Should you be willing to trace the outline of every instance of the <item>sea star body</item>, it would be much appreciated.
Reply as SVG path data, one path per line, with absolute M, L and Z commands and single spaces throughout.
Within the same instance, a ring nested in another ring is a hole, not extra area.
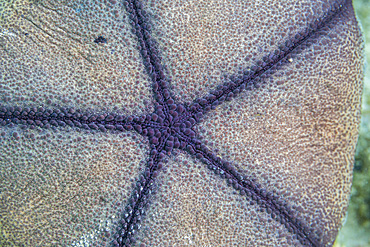
M 330 5 L 326 13 L 306 27 L 297 32 L 276 49 L 266 54 L 249 67 L 234 75 L 225 76 L 225 81 L 207 94 L 191 102 L 183 103 L 176 100 L 170 88 L 171 81 L 164 67 L 158 45 L 152 35 L 152 26 L 142 3 L 136 0 L 125 0 L 124 5 L 130 18 L 134 33 L 137 37 L 138 46 L 146 72 L 151 80 L 155 99 L 154 112 L 148 114 L 127 116 L 113 112 L 95 113 L 91 111 L 65 107 L 56 108 L 5 106 L 0 109 L 0 121 L 4 128 L 20 125 L 30 128 L 63 128 L 84 129 L 93 133 L 97 132 L 126 133 L 131 130 L 148 139 L 149 151 L 145 166 L 138 178 L 114 228 L 113 240 L 108 243 L 118 246 L 128 246 L 136 244 L 141 225 L 146 216 L 146 212 L 150 207 L 153 195 L 157 189 L 156 184 L 157 179 L 161 174 L 167 156 L 186 152 L 199 162 L 200 161 L 237 192 L 248 205 L 257 207 L 262 214 L 266 214 L 278 224 L 284 228 L 289 237 L 288 243 L 293 244 L 299 243 L 306 246 L 319 246 L 327 244 L 313 224 L 309 223 L 299 215 L 285 198 L 275 191 L 270 191 L 254 180 L 248 172 L 236 167 L 234 163 L 222 158 L 207 146 L 208 142 L 204 142 L 197 130 L 202 120 L 211 114 L 219 105 L 238 97 L 243 93 L 247 93 L 265 86 L 269 78 L 288 64 L 300 53 L 314 45 L 315 38 L 336 22 L 340 15 L 352 7 L 349 1 Z M 102 35 L 93 41 L 99 45 L 104 45 L 108 41 Z M 14 131 L 13 138 L 19 138 L 18 133 Z

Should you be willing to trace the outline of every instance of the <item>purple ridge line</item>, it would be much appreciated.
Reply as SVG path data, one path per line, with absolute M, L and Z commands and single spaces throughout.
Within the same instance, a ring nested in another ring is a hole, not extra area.
M 124 4 L 131 20 L 132 20 L 134 29 L 139 41 L 139 49 L 141 52 L 142 58 L 147 71 L 153 82 L 153 88 L 158 103 L 164 106 L 164 113 L 168 116 L 168 110 L 167 105 L 162 102 L 170 97 L 170 93 L 168 89 L 168 83 L 164 73 L 164 69 L 161 63 L 160 54 L 156 48 L 156 44 L 151 35 L 151 26 L 148 22 L 148 20 L 145 16 L 145 10 L 143 10 L 142 5 L 140 1 L 130 0 L 125 0 Z
M 186 109 L 175 115 L 175 119 L 168 115 L 158 114 L 160 119 L 163 118 L 166 127 L 162 130 L 167 138 L 162 141 L 155 137 L 150 140 L 153 146 L 152 151 L 159 140 L 161 149 L 165 148 L 168 152 L 172 151 L 175 138 L 179 140 L 181 150 L 186 148 L 189 153 L 212 167 L 218 167 L 233 186 L 254 200 L 274 218 L 286 227 L 291 233 L 296 234 L 300 242 L 305 245 L 318 246 L 319 242 L 310 235 L 306 227 L 287 210 L 285 205 L 281 205 L 274 197 L 268 198 L 266 190 L 259 189 L 257 184 L 250 180 L 244 180 L 228 163 L 214 157 L 199 140 L 193 139 L 197 133 L 191 129 L 202 117 L 202 115 L 222 102 L 238 95 L 242 90 L 246 89 L 251 90 L 253 87 L 258 88 L 257 79 L 269 73 L 271 74 L 281 66 L 285 64 L 291 56 L 293 51 L 299 47 L 328 23 L 333 19 L 335 15 L 343 9 L 343 5 L 337 5 L 328 11 L 332 14 L 323 16 L 322 20 L 317 20 L 307 29 L 303 33 L 299 33 L 295 36 L 293 41 L 288 41 L 273 53 L 256 62 L 257 65 L 252 66 L 249 72 L 245 72 L 243 80 L 239 78 L 219 86 L 217 90 L 205 98 L 194 101 L 189 110 Z M 169 107 L 165 107 L 168 105 L 172 106 L 174 103 L 169 93 L 164 97 L 172 102 L 168 103 L 162 101 L 163 97 L 158 96 L 158 103 L 162 105 L 163 111 L 168 112 Z M 132 0 L 132 9 L 136 6 L 138 14 L 142 4 Z M 162 83 L 155 81 L 154 90 L 158 90 L 163 94 L 164 90 L 159 89 Z M 175 112 L 176 106 L 173 107 L 171 115 Z M 171 123 L 179 124 L 172 128 Z M 139 15 L 138 19 L 146 19 Z M 140 36 L 141 29 L 139 28 L 138 35 Z M 131 14 L 136 12 L 131 9 Z M 161 79 L 165 80 L 164 75 Z M 124 244 L 123 240 L 120 244 Z M 166 131 L 171 128 L 171 131 Z
M 99 130 L 103 132 L 110 130 L 124 131 L 131 128 L 134 123 L 130 121 L 131 117 L 127 117 L 123 115 L 113 113 L 105 114 L 100 114 L 89 112 L 82 112 L 73 108 L 68 109 L 64 108 L 60 109 L 46 109 L 43 107 L 28 107 L 24 108 L 16 107 L 0 107 L 0 125 L 17 124 L 32 126 L 31 128 L 37 127 L 49 128 L 53 126 L 56 127 L 65 127 L 67 126 L 90 130 Z
M 245 196 L 247 200 L 252 197 L 251 206 L 256 201 L 259 206 L 274 219 L 284 225 L 288 230 L 290 232 L 297 235 L 301 244 L 309 246 L 320 246 L 319 241 L 315 237 L 311 235 L 308 228 L 302 222 L 302 221 L 296 218 L 283 202 L 279 201 L 279 196 L 262 189 L 260 185 L 237 172 L 230 163 L 214 156 L 212 152 L 204 145 L 194 144 L 192 143 L 188 145 L 192 148 L 194 155 L 209 167 L 208 168 L 218 174 L 222 173 L 222 178 L 227 180 L 228 185 L 239 191 L 240 195 Z

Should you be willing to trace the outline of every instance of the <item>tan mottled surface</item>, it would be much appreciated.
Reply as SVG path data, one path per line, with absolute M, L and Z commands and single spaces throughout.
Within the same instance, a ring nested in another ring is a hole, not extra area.
M 362 78 L 362 42 L 356 22 L 351 11 L 338 18 L 311 47 L 299 54 L 266 81 L 266 86 L 252 92 L 246 92 L 208 114 L 198 129 L 208 146 L 223 158 L 233 161 L 239 170 L 270 190 L 275 190 L 294 207 L 296 214 L 302 217 L 309 227 L 324 235 L 321 240 L 328 246 L 334 240 L 347 206 L 350 187 L 354 147 L 356 143 Z M 6 188 L 0 197 L 1 228 L 0 243 L 4 245 L 66 245 L 83 246 L 95 243 L 100 247 L 110 240 L 117 219 L 132 189 L 131 185 L 144 167 L 148 146 L 146 139 L 133 134 L 129 137 L 114 133 L 80 132 L 70 128 L 54 130 L 36 129 L 23 129 L 14 126 L 0 128 L 0 188 Z M 152 111 L 152 91 L 125 11 L 121 3 L 105 2 L 2 1 L 2 11 L 0 45 L 0 101 L 2 105 L 61 106 L 102 111 L 118 111 L 141 114 Z M 203 95 L 216 85 L 221 83 L 226 75 L 237 74 L 271 51 L 314 19 L 321 16 L 329 6 L 325 1 L 254 1 L 148 1 L 143 3 L 153 27 L 153 36 L 159 44 L 159 51 L 170 78 L 174 98 L 180 101 L 188 101 Z M 138 233 L 138 242 L 150 246 L 216 245 L 227 246 L 274 246 L 299 245 L 280 223 L 273 220 L 256 206 L 250 205 L 221 179 L 207 170 L 204 165 L 182 153 L 167 164 L 157 183 L 158 188 Z M 92 41 L 101 35 L 107 38 L 107 44 L 97 44 Z
M 189 0 L 162 0 L 158 1 L 150 1 L 144 6 L 150 15 L 154 26 L 154 37 L 158 40 L 163 59 L 163 64 L 167 65 L 168 75 L 173 81 L 173 89 L 180 101 L 190 101 L 205 94 L 216 85 L 221 84 L 226 75 L 235 74 L 252 65 L 252 61 L 258 61 L 264 55 L 274 50 L 289 37 L 293 36 L 315 18 L 319 18 L 328 7 L 328 1 L 294 1 L 294 5 L 291 1 L 249 1 L 239 0 L 233 1 L 223 0 L 219 1 Z
M 218 149 L 222 158 L 235 161 L 235 165 L 250 178 L 254 178 L 265 187 L 278 190 L 285 200 L 296 207 L 299 214 L 305 222 L 324 234 L 326 241 L 334 239 L 339 229 L 347 207 L 350 190 L 353 165 L 353 158 L 358 135 L 360 93 L 362 86 L 362 75 L 357 72 L 362 70 L 361 39 L 356 27 L 349 25 L 349 20 L 344 19 L 329 31 L 328 35 L 317 40 L 315 44 L 295 57 L 283 70 L 273 74 L 265 88 L 242 94 L 242 99 L 238 98 L 229 103 L 219 106 L 201 126 L 206 130 L 204 134 L 205 139 L 214 144 L 214 149 Z
M 265 212 L 261 212 L 258 204 L 250 205 L 246 198 L 241 196 L 222 179 L 209 171 L 200 161 L 195 161 L 187 154 L 181 153 L 167 164 L 164 171 L 158 178 L 157 186 L 158 188 L 154 202 L 148 211 L 146 219 L 142 222 L 140 232 L 137 237 L 138 243 L 147 246 L 276 246 L 299 245 L 298 241 L 293 239 L 291 235 L 283 225 L 271 219 L 270 215 Z
M 147 154 L 146 146 L 140 149 L 141 137 L 124 137 L 123 135 L 96 133 L 94 135 L 70 129 L 66 131 L 55 131 L 39 129 L 31 130 L 22 130 L 17 127 L 7 129 L 1 129 L 0 146 L 0 187 L 2 191 L 0 196 L 1 230 L 0 241 L 2 246 L 43 246 L 68 245 L 85 242 L 91 244 L 93 241 L 100 245 L 104 245 L 102 238 L 108 233 L 112 234 L 112 228 L 120 215 L 118 210 L 131 193 L 131 185 L 138 176 L 143 165 L 143 159 Z
M 370 245 L 370 191 L 370 143 L 369 141 L 370 133 L 370 66 L 370 6 L 369 1 L 365 0 L 354 0 L 353 2 L 355 11 L 362 28 L 364 38 L 366 42 L 364 51 L 366 58 L 366 64 L 367 64 L 365 73 L 361 115 L 361 120 L 358 143 L 356 149 L 353 177 L 353 182 L 351 192 L 351 197 L 347 213 L 344 224 L 338 235 L 334 247 L 369 247 Z
M 0 54 L 1 60 L 0 73 L 1 85 L 0 83 L 1 100 L 8 104 L 31 105 L 58 105 L 85 109 L 90 108 L 106 109 L 111 111 L 119 109 L 129 113 L 133 112 L 141 114 L 149 111 L 147 102 L 152 102 L 152 89 L 136 46 L 137 38 L 132 34 L 130 25 L 124 11 L 123 6 L 99 3 L 94 4 L 83 1 L 71 1 L 66 4 L 59 2 L 42 1 L 38 3 L 26 1 L 17 1 L 13 3 L 1 2 L 4 19 L 0 19 L 0 26 L 3 32 L 0 38 Z M 97 44 L 93 41 L 100 36 L 107 38 L 107 44 Z

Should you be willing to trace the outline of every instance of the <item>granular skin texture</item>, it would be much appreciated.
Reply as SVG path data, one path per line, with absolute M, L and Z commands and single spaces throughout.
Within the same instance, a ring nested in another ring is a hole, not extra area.
M 288 1 L 165 1 L 111 0 L 98 2 L 74 1 L 14 1 L 1 3 L 0 71 L 0 186 L 5 189 L 0 196 L 0 245 L 8 246 L 331 246 L 345 216 L 351 186 L 353 157 L 358 134 L 363 70 L 363 41 L 355 18 L 351 1 L 300 1 L 293 4 Z

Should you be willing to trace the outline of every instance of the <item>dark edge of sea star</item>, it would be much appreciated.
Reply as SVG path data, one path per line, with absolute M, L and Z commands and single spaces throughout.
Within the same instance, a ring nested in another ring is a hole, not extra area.
M 108 114 L 97 114 L 86 112 L 72 108 L 46 109 L 42 107 L 0 107 L 0 126 L 19 124 L 33 128 L 37 126 L 45 128 L 64 127 L 68 125 L 72 127 L 102 131 L 110 130 L 116 132 L 135 130 L 141 135 L 148 136 L 151 149 L 147 167 L 143 174 L 139 177 L 132 195 L 129 199 L 121 220 L 113 245 L 122 246 L 128 246 L 135 241 L 134 237 L 153 189 L 154 181 L 163 165 L 163 160 L 166 154 L 170 154 L 174 148 L 186 150 L 207 165 L 212 170 L 222 178 L 227 179 L 228 184 L 232 186 L 248 199 L 252 199 L 251 204 L 255 202 L 273 218 L 285 226 L 289 232 L 295 234 L 302 245 L 315 246 L 321 246 L 320 241 L 301 220 L 294 216 L 292 211 L 286 203 L 276 193 L 268 192 L 252 180 L 247 179 L 241 174 L 237 172 L 229 162 L 220 159 L 195 137 L 196 133 L 193 128 L 207 112 L 223 102 L 235 97 L 244 90 L 251 90 L 260 86 L 263 80 L 283 66 L 293 56 L 293 52 L 298 53 L 307 48 L 312 44 L 309 40 L 320 34 L 320 30 L 330 24 L 337 14 L 343 11 L 350 5 L 351 1 L 347 0 L 342 3 L 333 4 L 326 14 L 309 25 L 273 52 L 263 57 L 262 61 L 257 61 L 252 67 L 245 71 L 243 77 L 229 77 L 230 81 L 219 86 L 205 97 L 194 100 L 190 107 L 186 107 L 180 104 L 175 104 L 168 89 L 168 81 L 165 77 L 163 68 L 156 45 L 151 36 L 151 27 L 140 2 L 133 0 L 125 0 L 125 5 L 133 26 L 133 32 L 137 35 L 139 42 L 139 48 L 147 71 L 153 82 L 153 88 L 157 102 L 154 113 L 143 116 L 124 116 L 112 113 Z

